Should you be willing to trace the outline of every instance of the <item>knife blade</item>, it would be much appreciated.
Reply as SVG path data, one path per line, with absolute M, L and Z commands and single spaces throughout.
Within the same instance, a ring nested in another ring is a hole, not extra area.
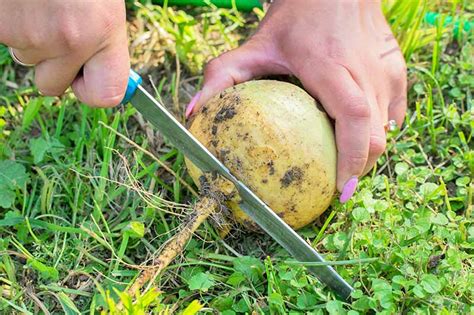
M 221 162 L 184 127 L 166 108 L 147 92 L 141 84 L 141 78 L 135 73 L 131 71 L 127 93 L 122 103 L 130 102 L 142 115 L 149 122 L 193 163 L 204 172 L 216 172 L 234 184 L 242 200 L 240 206 L 243 211 L 250 217 L 268 234 L 297 260 L 303 262 L 318 262 L 325 263 L 323 257 L 286 223 L 243 183 L 231 173 L 227 167 Z M 348 299 L 354 289 L 329 265 L 321 265 L 319 266 L 307 266 L 308 270 L 343 299 Z

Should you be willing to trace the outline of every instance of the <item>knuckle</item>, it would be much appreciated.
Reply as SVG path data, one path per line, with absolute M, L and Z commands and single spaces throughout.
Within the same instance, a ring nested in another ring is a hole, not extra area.
M 210 60 L 207 64 L 204 71 L 204 75 L 207 76 L 211 75 L 222 67 L 222 63 L 219 57 L 218 57 Z
M 346 152 L 340 152 L 340 159 L 341 163 L 347 165 L 353 169 L 363 169 L 365 166 L 367 162 L 368 157 L 368 153 L 363 150 L 361 150 L 353 149 Z
M 219 80 L 221 84 L 228 85 L 232 85 L 238 82 L 242 82 L 243 80 L 238 72 L 234 71 L 230 68 L 224 63 L 223 57 L 226 53 L 222 55 L 209 61 L 205 68 L 204 73 L 204 78 L 207 82 Z
M 346 97 L 344 101 L 345 105 L 345 114 L 351 117 L 358 118 L 368 119 L 371 115 L 371 111 L 369 106 L 365 97 L 361 95 L 351 95 Z
M 118 29 L 122 28 L 119 28 L 120 22 L 122 20 L 118 14 L 105 14 L 101 22 L 102 22 L 101 26 L 102 30 L 101 30 L 105 37 L 109 37 L 109 35 L 113 33 Z
M 403 85 L 404 83 L 406 86 L 407 76 L 407 68 L 406 64 L 404 60 L 401 56 L 399 58 L 397 55 L 397 58 L 393 58 L 386 63 L 385 66 L 385 70 L 387 74 L 387 75 L 392 81 L 396 82 L 399 87 Z
M 354 155 L 349 155 L 345 160 L 346 162 L 351 168 L 359 170 L 359 169 L 362 170 L 365 166 L 367 162 L 367 157 L 365 157 Z
M 378 135 L 372 135 L 371 134 L 369 147 L 370 155 L 374 155 L 379 156 L 385 151 L 386 147 L 386 138 Z
M 79 33 L 71 32 L 63 30 L 59 36 L 60 36 L 62 45 L 64 45 L 64 47 L 68 52 L 76 51 L 82 47 L 83 47 L 82 37 Z
M 407 107 L 407 98 L 406 94 L 403 94 L 395 97 L 394 97 L 390 100 L 389 107 L 390 109 L 397 108 L 401 108 L 404 113 Z
M 82 33 L 78 24 L 75 22 L 67 18 L 65 18 L 60 22 L 61 24 L 60 30 L 58 35 L 59 39 L 68 51 L 75 51 L 78 49 L 80 49 L 83 44 L 82 39 L 83 41 Z
M 343 41 L 338 38 L 333 36 L 330 36 L 325 40 L 324 45 L 326 50 L 326 54 L 327 58 L 337 63 L 338 64 L 344 64 L 346 59 L 347 59 L 348 54 L 346 46 Z
M 63 13 L 57 22 L 59 31 L 58 38 L 68 51 L 75 51 L 84 49 L 85 46 L 92 45 L 101 45 L 107 42 L 111 35 L 124 29 L 121 24 L 125 25 L 125 17 L 124 8 L 119 7 L 120 1 L 115 1 L 113 2 L 107 1 L 107 3 L 96 3 L 94 10 L 100 14 L 100 19 L 91 20 L 90 18 L 83 20 L 78 19 L 75 15 L 68 12 Z M 88 31 L 84 31 L 84 27 L 88 29 Z M 84 9 L 80 7 L 79 10 Z
M 38 31 L 27 31 L 22 33 L 25 34 L 25 43 L 24 47 L 21 48 L 25 49 L 36 49 L 44 47 L 45 44 L 47 39 L 46 38 L 42 32 Z

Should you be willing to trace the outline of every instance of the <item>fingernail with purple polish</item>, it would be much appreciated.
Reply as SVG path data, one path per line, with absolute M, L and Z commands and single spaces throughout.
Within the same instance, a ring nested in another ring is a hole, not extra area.
M 195 95 L 191 100 L 186 109 L 185 116 L 187 119 L 190 116 L 200 97 L 202 93 L 200 90 L 199 92 L 195 94 Z
M 346 182 L 343 188 L 342 192 L 340 196 L 340 202 L 343 203 L 347 202 L 353 195 L 355 193 L 358 183 L 358 178 L 359 177 L 353 176 Z

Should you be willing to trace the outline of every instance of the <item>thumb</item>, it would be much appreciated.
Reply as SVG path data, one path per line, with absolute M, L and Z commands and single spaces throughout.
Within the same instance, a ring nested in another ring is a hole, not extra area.
M 261 38 L 253 37 L 239 48 L 229 51 L 210 61 L 207 65 L 204 72 L 204 82 L 203 87 L 200 93 L 196 94 L 199 99 L 193 99 L 187 109 L 187 117 L 195 112 L 211 98 L 215 95 L 227 88 L 239 83 L 247 81 L 259 76 L 274 74 L 285 74 L 289 73 L 283 59 L 278 57 L 277 49 L 267 41 Z
M 83 102 L 91 106 L 98 107 L 111 107 L 119 104 L 124 96 L 127 85 L 130 66 L 130 63 L 126 37 L 124 36 L 117 41 L 95 54 L 91 59 L 87 61 L 83 67 L 82 74 L 75 79 L 72 85 L 73 90 L 77 97 Z

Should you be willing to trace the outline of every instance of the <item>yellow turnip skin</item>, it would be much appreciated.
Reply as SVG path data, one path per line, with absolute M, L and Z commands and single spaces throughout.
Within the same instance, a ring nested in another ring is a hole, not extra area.
M 290 83 L 270 80 L 256 80 L 233 86 L 212 99 L 194 116 L 190 129 L 192 134 L 229 168 L 231 172 L 251 189 L 268 205 L 293 228 L 298 229 L 312 222 L 327 209 L 334 195 L 336 186 L 336 148 L 333 128 L 326 114 L 318 108 L 314 99 L 302 89 Z M 248 226 L 252 224 L 251 219 L 240 210 L 236 202 L 228 202 L 236 220 Z M 187 160 L 188 171 L 196 184 L 202 172 Z

